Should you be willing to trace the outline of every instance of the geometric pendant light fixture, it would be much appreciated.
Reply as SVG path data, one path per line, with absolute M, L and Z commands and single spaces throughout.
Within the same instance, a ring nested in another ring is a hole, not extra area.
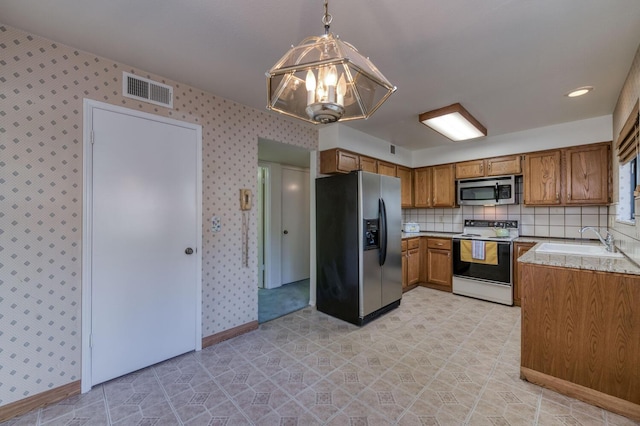
M 332 17 L 328 12 L 328 0 L 325 0 L 323 22 L 325 30 L 325 35 L 305 38 L 300 44 L 290 49 L 267 73 L 268 109 L 315 124 L 325 124 L 340 121 L 365 119 L 372 115 L 396 89 L 382 74 L 370 60 L 359 53 L 355 47 L 329 32 Z
M 487 129 L 460 104 L 458 103 L 452 105 L 423 113 L 419 115 L 419 121 L 424 124 L 430 127 L 444 136 L 454 141 L 459 141 L 472 139 L 482 137 L 487 135 Z

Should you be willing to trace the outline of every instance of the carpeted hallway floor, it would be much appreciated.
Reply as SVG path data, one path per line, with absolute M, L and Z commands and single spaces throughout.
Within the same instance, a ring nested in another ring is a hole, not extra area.
M 263 323 L 296 311 L 308 306 L 310 293 L 310 280 L 307 279 L 287 284 L 274 289 L 258 289 L 258 306 L 259 310 L 258 315 L 258 319 L 259 323 Z

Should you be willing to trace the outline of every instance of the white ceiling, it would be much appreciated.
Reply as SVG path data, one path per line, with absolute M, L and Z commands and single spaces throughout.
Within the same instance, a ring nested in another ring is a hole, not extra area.
M 399 90 L 368 120 L 350 122 L 346 125 L 411 150 L 446 144 L 447 140 L 416 121 L 419 113 L 460 101 L 494 135 L 611 114 L 640 40 L 640 0 L 330 0 L 329 11 L 333 16 L 331 31 L 361 50 Z M 310 35 L 322 35 L 322 0 L 204 0 L 129 0 L 0 0 L 0 22 L 190 85 L 255 108 L 266 108 L 265 73 L 290 47 Z M 573 88 L 585 85 L 595 86 L 595 90 L 583 98 L 570 99 L 562 95 Z

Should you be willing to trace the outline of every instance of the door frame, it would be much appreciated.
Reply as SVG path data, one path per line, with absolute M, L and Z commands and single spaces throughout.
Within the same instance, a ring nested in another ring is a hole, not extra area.
M 91 304 L 92 276 L 92 233 L 93 229 L 92 216 L 93 186 L 92 126 L 93 120 L 93 110 L 98 109 L 127 115 L 133 117 L 145 119 L 195 130 L 197 140 L 196 153 L 196 227 L 197 231 L 196 254 L 196 298 L 195 351 L 202 350 L 202 126 L 161 116 L 84 98 L 83 105 L 83 184 L 82 246 L 81 250 L 82 264 L 81 329 L 81 392 L 85 393 L 91 390 L 91 347 L 92 311 Z

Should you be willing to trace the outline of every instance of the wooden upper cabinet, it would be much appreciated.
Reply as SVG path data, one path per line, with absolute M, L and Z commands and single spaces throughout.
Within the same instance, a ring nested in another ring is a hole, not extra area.
M 414 170 L 413 176 L 414 178 L 414 207 L 420 207 L 427 208 L 432 206 L 431 176 L 432 172 L 431 167 L 422 167 Z
M 400 179 L 401 183 L 401 207 L 413 207 L 413 190 L 412 169 L 405 167 L 401 166 L 397 166 L 396 175 Z
M 432 207 L 456 207 L 455 186 L 455 164 L 447 164 L 432 167 Z
M 350 152 L 337 149 L 331 149 L 329 150 L 321 151 L 320 156 L 320 172 L 324 174 L 341 173 L 348 173 L 352 171 L 360 169 L 360 162 L 359 155 Z
M 590 204 L 606 204 L 610 202 L 609 182 L 610 144 L 598 144 L 591 146 L 583 146 L 565 149 L 564 154 L 565 175 L 566 183 L 565 187 L 566 193 L 564 200 L 565 204 L 577 204 L 581 205 Z
M 485 170 L 486 176 L 518 175 L 522 174 L 521 161 L 521 155 L 516 155 L 512 156 L 508 156 L 485 159 L 486 165 Z
M 463 179 L 481 177 L 485 177 L 485 160 L 481 159 L 480 160 L 476 160 L 457 163 L 455 165 L 455 175 L 456 179 Z
M 374 173 L 378 173 L 378 162 L 376 159 L 369 157 L 364 156 L 360 156 L 360 166 L 361 170 L 368 172 Z
M 521 155 L 515 155 L 511 156 L 506 156 L 455 163 L 456 173 L 456 179 L 478 178 L 491 176 L 514 175 L 522 175 L 521 160 Z
M 524 175 L 524 204 L 529 205 L 555 205 L 561 203 L 560 195 L 561 185 L 561 171 L 560 166 L 561 154 L 561 150 L 553 150 L 541 152 L 525 154 Z
M 378 161 L 378 174 L 389 176 L 396 177 L 396 164 L 380 161 Z

